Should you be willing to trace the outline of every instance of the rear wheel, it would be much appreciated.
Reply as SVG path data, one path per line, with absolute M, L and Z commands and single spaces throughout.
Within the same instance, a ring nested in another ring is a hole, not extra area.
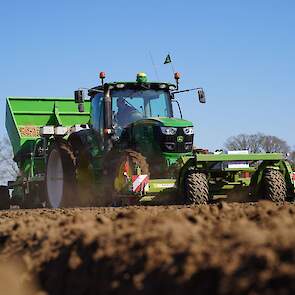
M 207 178 L 205 174 L 203 173 L 198 172 L 194 171 L 190 171 L 186 176 L 184 182 L 184 202 L 187 204 L 207 204 L 209 200 L 209 190 Z
M 287 192 L 286 183 L 283 175 L 279 170 L 271 169 L 266 169 L 263 176 L 262 187 L 263 185 L 263 193 L 265 198 L 271 200 L 275 202 L 280 202 L 285 201 L 285 200 L 287 196 Z
M 75 206 L 75 200 L 77 196 L 76 184 L 75 169 L 75 158 L 71 148 L 68 144 L 64 142 L 60 142 L 53 145 L 50 150 L 47 162 L 46 173 L 46 205 L 51 208 L 55 208 L 68 207 Z
M 7 186 L 0 186 L 0 210 L 6 210 L 10 209 L 10 200 L 9 191 Z

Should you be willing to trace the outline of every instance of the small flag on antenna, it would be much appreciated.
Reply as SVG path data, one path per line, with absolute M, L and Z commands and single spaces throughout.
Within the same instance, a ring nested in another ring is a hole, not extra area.
M 164 60 L 164 64 L 167 64 L 172 62 L 170 55 L 169 53 L 166 57 L 165 62 Z

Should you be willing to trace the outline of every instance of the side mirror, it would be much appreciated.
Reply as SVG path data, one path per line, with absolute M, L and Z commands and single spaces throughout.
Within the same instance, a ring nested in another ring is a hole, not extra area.
M 84 112 L 84 91 L 80 89 L 74 92 L 74 95 L 75 103 L 79 104 L 78 105 L 78 111 L 80 112 Z
M 200 104 L 201 103 L 206 103 L 206 99 L 204 90 L 202 89 L 198 89 L 197 91 Z
M 84 101 L 84 91 L 80 89 L 78 91 L 77 89 L 74 93 L 75 103 L 83 103 Z

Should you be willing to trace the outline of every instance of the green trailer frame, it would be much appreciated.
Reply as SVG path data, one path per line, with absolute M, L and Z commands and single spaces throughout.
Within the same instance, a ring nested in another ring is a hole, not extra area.
M 200 154 L 196 153 L 193 158 L 191 157 L 181 157 L 180 160 L 184 167 L 194 167 L 199 171 L 203 171 L 211 177 L 222 177 L 222 181 L 211 185 L 210 190 L 212 194 L 221 194 L 228 190 L 234 189 L 237 186 L 251 186 L 251 193 L 258 196 L 264 171 L 267 168 L 278 170 L 280 170 L 283 175 L 284 176 L 289 194 L 294 194 L 294 189 L 293 172 L 290 164 L 286 161 L 285 156 L 281 153 L 265 153 L 233 154 L 227 154 L 223 153 L 219 154 Z M 250 163 L 250 167 L 240 168 L 228 168 L 228 163 L 237 163 L 235 162 Z M 248 172 L 253 177 L 243 177 L 243 173 Z
M 139 203 L 154 203 L 158 204 L 174 202 L 177 197 L 175 193 L 184 193 L 181 191 L 183 181 L 188 170 L 193 169 L 200 172 L 204 172 L 212 182 L 209 187 L 211 196 L 226 195 L 235 188 L 244 189 L 250 195 L 248 200 L 255 200 L 260 197 L 263 174 L 266 168 L 271 169 L 279 170 L 285 178 L 288 196 L 293 196 L 294 190 L 293 172 L 291 166 L 285 159 L 284 155 L 280 153 L 262 153 L 256 154 L 252 153 L 246 154 L 201 154 L 195 153 L 195 156 L 183 156 L 178 160 L 178 164 L 181 169 L 178 179 L 154 179 L 150 180 L 150 188 L 147 194 L 139 199 Z M 235 162 L 251 163 L 250 168 L 228 168 L 227 164 Z M 244 172 L 250 173 L 251 177 L 243 177 Z M 223 179 L 217 183 L 216 181 L 219 178 Z M 169 199 L 166 195 L 170 195 Z

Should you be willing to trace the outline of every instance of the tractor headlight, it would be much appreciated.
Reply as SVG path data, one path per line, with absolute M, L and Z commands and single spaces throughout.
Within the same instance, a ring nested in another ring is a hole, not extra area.
M 187 128 L 183 128 L 183 130 L 185 135 L 193 135 L 194 133 L 193 127 L 185 127 Z
M 177 128 L 173 127 L 161 127 L 161 132 L 166 135 L 175 135 L 177 131 Z

